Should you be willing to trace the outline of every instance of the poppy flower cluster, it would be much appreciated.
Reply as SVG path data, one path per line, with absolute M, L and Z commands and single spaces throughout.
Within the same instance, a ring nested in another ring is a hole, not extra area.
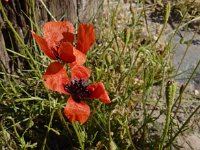
M 90 114 L 90 107 L 86 104 L 85 100 L 98 99 L 104 103 L 111 103 L 110 99 L 106 91 L 103 83 L 101 82 L 94 83 L 90 85 L 88 83 L 91 72 L 88 68 L 84 66 L 86 59 L 86 54 L 89 49 L 95 41 L 95 34 L 94 30 L 93 25 L 89 24 L 80 24 L 78 29 L 77 36 L 76 45 L 74 40 L 75 34 L 73 25 L 67 21 L 59 22 L 48 22 L 44 24 L 43 28 L 44 38 L 38 35 L 32 31 L 32 34 L 37 43 L 45 54 L 51 59 L 54 60 L 48 67 L 43 77 L 44 81 L 44 85 L 49 89 L 63 94 L 69 95 L 64 111 L 65 116 L 72 122 L 77 121 L 82 124 L 86 122 Z M 67 72 L 65 68 L 65 64 L 69 64 L 70 72 L 71 74 L 69 79 Z

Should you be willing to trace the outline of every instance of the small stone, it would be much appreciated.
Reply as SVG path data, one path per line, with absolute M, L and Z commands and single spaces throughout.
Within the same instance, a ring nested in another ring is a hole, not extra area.
M 199 95 L 199 91 L 195 89 L 194 92 L 195 96 L 198 96 Z

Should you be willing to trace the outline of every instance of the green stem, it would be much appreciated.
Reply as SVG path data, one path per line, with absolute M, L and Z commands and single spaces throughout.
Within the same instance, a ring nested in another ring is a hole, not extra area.
M 72 132 L 65 120 L 65 119 L 62 114 L 61 111 L 61 107 L 57 112 L 59 117 L 61 121 L 66 127 L 70 135 L 72 135 Z
M 130 131 L 129 132 L 128 122 L 126 125 L 126 130 L 130 141 L 132 146 L 133 150 L 136 150 L 136 148 L 133 142 Z
M 165 126 L 163 132 L 161 143 L 159 147 L 159 150 L 162 150 L 163 148 L 164 143 L 166 139 L 169 128 L 171 115 L 171 107 L 167 107 L 166 117 L 166 121 Z
M 124 116 L 119 112 L 114 110 L 110 113 L 109 118 L 108 126 L 109 134 L 109 140 L 111 144 L 113 140 L 112 141 L 111 131 L 112 133 L 111 128 L 111 118 L 114 113 L 118 113 L 119 115 Z M 130 131 L 129 132 L 128 122 L 126 121 L 125 125 L 120 124 L 125 127 L 128 135 L 128 137 L 131 143 L 131 145 L 133 149 L 133 150 L 137 150 L 132 139 Z M 127 118 L 126 120 L 128 120 Z M 110 148 L 111 150 L 111 147 Z
M 33 63 L 32 65 L 31 63 L 29 63 L 30 67 L 34 70 L 36 74 L 38 74 L 39 77 L 42 77 L 42 75 L 40 71 L 37 72 L 37 70 L 41 70 L 38 68 L 38 66 L 35 61 L 31 53 L 30 53 L 28 48 L 25 44 L 23 40 L 20 36 L 16 31 L 12 24 L 8 18 L 5 12 L 2 4 L 0 0 L 0 11 L 2 14 L 3 18 L 4 18 L 6 23 L 7 23 L 11 30 L 14 34 L 15 37 L 18 42 L 19 45 L 24 47 L 25 51 L 24 53 L 26 53 L 30 58 L 32 62 Z M 33 66 L 34 63 L 35 67 L 36 65 L 36 70 Z
M 171 6 L 169 2 L 166 6 L 165 10 L 166 12 L 165 13 L 164 20 L 164 24 L 161 30 L 159 35 L 158 36 L 158 37 L 154 43 L 153 46 L 155 46 L 155 45 L 161 37 L 162 36 L 168 22 L 169 16 L 170 16 Z
M 197 69 L 199 68 L 200 64 L 200 60 L 199 60 L 196 66 L 190 76 L 186 83 L 182 88 L 179 95 L 175 101 L 175 102 L 172 107 L 172 110 L 176 105 L 178 101 L 178 105 L 174 114 L 174 118 L 173 116 L 174 119 L 179 109 L 181 103 L 182 95 L 188 85 L 194 76 Z
M 144 18 L 147 31 L 149 37 L 151 36 L 148 24 L 147 17 L 146 7 L 145 4 L 146 0 L 143 0 L 142 3 L 142 9 L 144 13 Z M 151 39 L 152 38 L 150 38 L 150 39 Z
M 170 124 L 171 118 L 172 104 L 173 106 L 174 99 L 176 92 L 176 85 L 177 84 L 173 83 L 173 81 L 168 81 L 166 87 L 166 102 L 167 106 L 166 110 L 167 108 L 166 113 L 166 119 L 165 126 L 163 130 L 162 138 L 161 142 L 159 146 L 159 150 L 162 150 L 163 148 L 164 143 L 167 137 L 168 132 Z
M 78 138 L 79 143 L 81 148 L 81 150 L 84 150 L 84 143 L 78 130 L 78 127 L 76 123 L 72 123 L 72 125 L 75 131 Z
M 171 144 L 175 139 L 184 129 L 189 122 L 190 120 L 194 115 L 200 108 L 200 104 L 192 113 L 187 119 L 178 131 L 169 141 L 166 145 L 165 147 L 164 145 L 164 148 L 170 146 L 168 145 L 172 145 Z
M 191 45 L 191 42 L 187 43 L 187 46 L 182 57 L 178 67 L 176 70 L 176 73 L 175 74 L 177 75 L 182 64 L 185 59 L 185 57 Z M 190 41 L 192 41 L 194 38 L 196 34 L 197 33 L 193 34 L 193 35 Z
M 2 136 L 3 139 L 2 139 L 5 143 L 7 145 L 8 149 L 12 150 L 13 149 L 10 145 L 8 141 L 8 135 L 5 133 L 7 132 L 4 128 L 2 124 L 3 120 L 1 120 L 0 123 L 0 129 L 3 135 L 2 134 L 3 138 Z
M 44 141 L 43 142 L 42 148 L 40 149 L 44 150 L 46 145 L 47 137 L 49 133 L 52 122 L 54 116 L 55 110 L 56 109 L 53 109 L 49 123 L 45 137 Z

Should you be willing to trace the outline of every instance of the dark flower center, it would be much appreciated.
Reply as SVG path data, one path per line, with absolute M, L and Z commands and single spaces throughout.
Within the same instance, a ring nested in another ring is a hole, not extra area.
M 76 102 L 80 102 L 82 99 L 90 96 L 90 92 L 87 90 L 88 84 L 86 80 L 78 79 L 80 80 L 74 80 L 70 82 L 71 83 L 65 85 L 65 87 L 64 87 L 67 92 L 70 93 L 70 94 L 72 97 Z

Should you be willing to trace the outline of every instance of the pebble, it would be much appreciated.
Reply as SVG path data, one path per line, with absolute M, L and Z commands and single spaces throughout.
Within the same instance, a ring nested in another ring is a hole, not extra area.
M 199 95 L 199 91 L 195 89 L 194 92 L 195 96 L 198 96 Z

